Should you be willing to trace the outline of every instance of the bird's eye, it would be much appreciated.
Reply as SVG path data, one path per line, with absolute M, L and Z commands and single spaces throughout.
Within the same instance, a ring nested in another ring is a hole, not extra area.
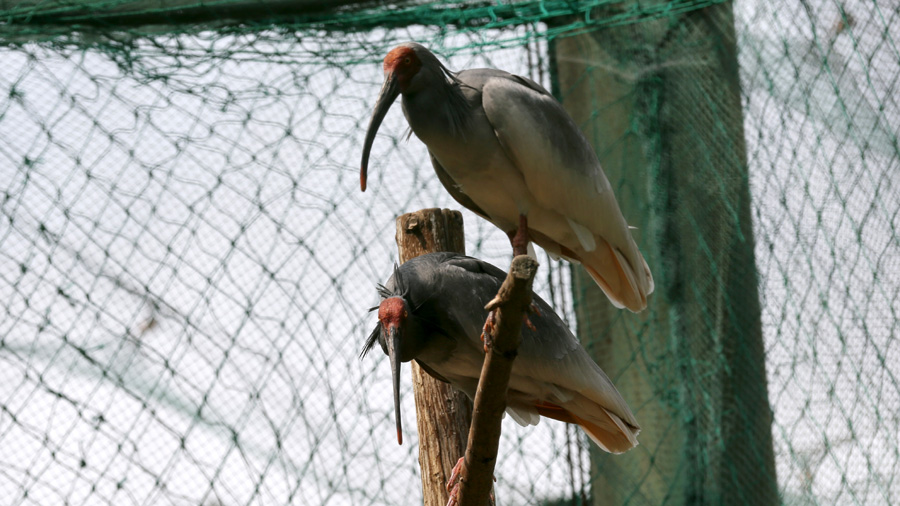
M 409 65 L 411 63 L 411 59 L 408 57 L 407 56 L 404 60 L 404 64 Z

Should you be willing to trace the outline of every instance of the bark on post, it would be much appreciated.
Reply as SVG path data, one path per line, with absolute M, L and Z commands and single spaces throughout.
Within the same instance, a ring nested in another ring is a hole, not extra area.
M 413 361 L 412 366 L 413 387 L 416 406 L 419 453 L 424 502 L 424 506 L 445 506 L 449 497 L 446 486 L 453 468 L 459 458 L 465 451 L 472 411 L 472 403 L 464 394 L 453 389 L 449 385 L 431 377 Z M 460 212 L 444 209 L 430 208 L 402 215 L 396 219 L 396 237 L 401 263 L 427 253 L 443 251 L 465 253 L 462 216 Z
M 592 454 L 594 504 L 775 504 L 779 502 L 773 454 L 758 292 L 733 14 L 729 2 L 681 14 L 556 39 L 551 50 L 555 58 L 556 92 L 595 148 L 629 222 L 638 228 L 635 234 L 653 272 L 657 286 L 646 312 L 636 315 L 613 308 L 581 268 L 574 268 L 573 285 L 579 336 L 603 368 L 611 374 L 642 425 L 641 446 L 623 455 Z M 609 9 L 629 10 L 633 1 Z
M 509 272 L 496 297 L 487 304 L 486 309 L 497 309 L 496 321 L 487 350 L 476 393 L 472 428 L 470 432 L 465 457 L 465 465 L 461 471 L 458 500 L 461 506 L 479 506 L 487 504 L 493 483 L 493 472 L 496 464 L 502 418 L 506 407 L 508 385 L 513 362 L 516 357 L 521 339 L 523 320 L 532 298 L 532 283 L 538 268 L 538 262 L 525 254 L 514 258 Z

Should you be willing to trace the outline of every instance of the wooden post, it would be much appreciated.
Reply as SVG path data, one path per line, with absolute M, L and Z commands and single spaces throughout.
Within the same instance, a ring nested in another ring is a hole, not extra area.
M 446 486 L 457 459 L 465 453 L 472 411 L 472 403 L 464 394 L 453 389 L 447 384 L 433 378 L 412 361 L 413 384 L 416 407 L 419 444 L 419 457 L 425 506 L 446 506 L 449 496 Z M 462 215 L 459 211 L 431 208 L 401 215 L 396 221 L 396 237 L 401 263 L 427 253 L 444 251 L 465 253 Z

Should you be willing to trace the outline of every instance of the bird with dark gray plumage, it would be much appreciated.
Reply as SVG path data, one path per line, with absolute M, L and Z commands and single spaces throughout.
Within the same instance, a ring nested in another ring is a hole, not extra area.
M 366 190 L 368 159 L 378 129 L 394 100 L 402 94 L 402 108 L 413 133 L 427 146 L 434 169 L 444 187 L 458 203 L 490 221 L 509 235 L 515 254 L 524 254 L 531 239 L 550 254 L 582 265 L 615 305 L 637 312 L 643 310 L 654 287 L 650 270 L 634 240 L 595 152 L 570 116 L 545 88 L 527 78 L 492 69 L 476 69 L 451 72 L 426 48 L 410 41 L 391 50 L 383 60 L 384 80 L 365 139 L 360 172 L 361 190 Z
M 379 289 L 378 324 L 368 338 L 361 353 L 362 358 L 378 343 L 388 357 L 391 366 L 398 442 L 402 444 L 399 385 L 401 363 L 414 360 L 430 375 L 451 385 L 474 399 L 485 355 L 481 334 L 488 312 L 483 308 L 497 293 L 506 276 L 499 268 L 477 259 L 453 253 L 431 253 L 410 260 L 394 270 L 393 276 Z M 546 302 L 536 295 L 533 299 L 538 311 L 529 316 L 533 329 L 523 323 L 521 343 L 511 373 L 507 397 L 507 413 L 522 426 L 537 424 L 541 416 L 579 425 L 600 448 L 613 453 L 621 453 L 637 445 L 638 423 L 626 403 L 609 378 L 591 358 L 564 323 Z

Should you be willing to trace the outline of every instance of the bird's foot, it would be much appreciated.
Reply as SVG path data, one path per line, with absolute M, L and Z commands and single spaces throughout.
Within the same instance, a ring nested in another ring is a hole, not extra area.
M 484 350 L 486 354 L 492 345 L 492 337 L 496 322 L 496 308 L 489 311 L 487 318 L 483 327 L 483 331 L 480 337 L 484 345 Z
M 449 496 L 447 506 L 458 506 L 459 482 L 459 478 L 464 465 L 464 457 L 461 457 L 453 468 L 447 484 L 447 489 Z
M 451 471 L 451 475 L 448 481 L 446 488 L 449 494 L 448 502 L 446 506 L 458 506 L 458 498 L 461 472 L 465 465 L 464 461 L 464 457 L 461 457 Z M 489 496 L 491 506 L 495 505 L 495 498 L 492 490 Z M 493 481 L 496 482 L 496 477 L 493 477 Z
M 533 331 L 538 331 L 534 325 L 529 318 L 528 313 L 535 314 L 540 317 L 542 315 L 537 305 L 532 301 L 526 311 L 523 315 L 523 319 L 525 324 L 529 329 Z
M 530 320 L 527 314 L 523 314 L 523 321 L 527 328 L 528 328 L 532 331 L 536 332 L 537 330 L 533 323 Z
M 480 337 L 484 345 L 484 350 L 486 354 L 492 345 L 492 340 L 491 336 L 496 325 L 496 308 L 499 304 L 499 299 L 496 297 L 485 306 L 490 309 Z M 523 316 L 523 322 L 529 330 L 537 332 L 536 328 L 528 316 L 529 312 L 541 317 L 541 312 L 535 303 L 532 301 Z

